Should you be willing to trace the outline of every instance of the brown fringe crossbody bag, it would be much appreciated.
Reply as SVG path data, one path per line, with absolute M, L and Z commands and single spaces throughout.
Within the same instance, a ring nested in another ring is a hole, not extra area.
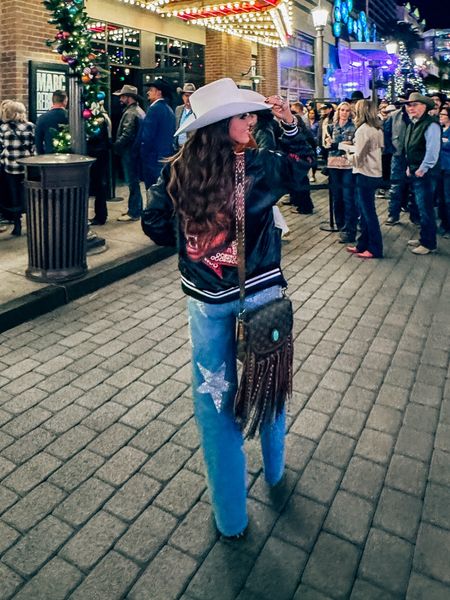
M 293 358 L 293 312 L 291 300 L 285 295 L 249 312 L 245 310 L 245 161 L 244 154 L 237 154 L 236 159 L 236 171 L 235 194 L 238 273 L 240 290 L 240 306 L 237 329 L 237 357 L 243 363 L 241 379 L 234 402 L 234 414 L 237 422 L 250 438 L 265 424 L 273 422 L 282 411 L 287 397 L 292 396 Z

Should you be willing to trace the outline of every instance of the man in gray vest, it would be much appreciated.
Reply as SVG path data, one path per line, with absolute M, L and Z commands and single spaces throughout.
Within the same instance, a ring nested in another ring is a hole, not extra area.
M 407 167 L 407 175 L 410 179 L 420 217 L 420 236 L 418 240 L 409 240 L 408 245 L 413 253 L 419 255 L 425 255 L 436 250 L 436 226 L 433 196 L 433 186 L 431 170 L 438 162 L 441 142 L 441 129 L 435 118 L 429 115 L 428 111 L 434 108 L 433 100 L 416 92 L 412 92 L 406 102 L 411 122 L 408 126 L 405 137 L 405 151 Z
M 405 195 L 407 186 L 406 171 L 406 159 L 404 149 L 404 144 L 406 132 L 410 120 L 405 105 L 391 114 L 385 122 L 384 129 L 385 151 L 392 154 L 391 168 L 390 177 L 391 181 L 388 210 L 388 217 L 384 225 L 392 226 L 400 223 L 400 213 L 403 199 Z

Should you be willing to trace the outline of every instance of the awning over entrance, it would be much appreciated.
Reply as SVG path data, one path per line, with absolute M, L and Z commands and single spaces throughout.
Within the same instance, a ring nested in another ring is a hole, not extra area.
M 137 6 L 150 10 L 163 17 L 177 17 L 187 23 L 206 27 L 244 38 L 262 44 L 270 46 L 286 46 L 288 37 L 292 35 L 292 8 L 290 0 L 252 0 L 217 3 L 201 0 L 145 0 L 133 2 Z M 130 0 L 121 0 L 126 4 Z
M 350 42 L 350 49 L 358 54 L 366 60 L 372 62 L 376 62 L 379 66 L 386 65 L 390 66 L 393 62 L 393 55 L 388 54 L 384 43 L 380 42 Z

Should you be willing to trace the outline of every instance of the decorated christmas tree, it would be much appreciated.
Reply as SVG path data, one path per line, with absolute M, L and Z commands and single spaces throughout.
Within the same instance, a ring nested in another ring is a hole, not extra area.
M 410 90 L 413 89 L 422 93 L 425 93 L 425 88 L 422 77 L 419 74 L 419 69 L 414 64 L 410 57 L 403 41 L 398 42 L 398 64 L 394 76 L 394 98 L 390 93 L 387 98 L 391 101 L 395 100 L 398 96 L 406 93 Z
M 97 136 L 100 132 L 103 121 L 105 92 L 105 87 L 102 76 L 107 74 L 105 69 L 106 63 L 106 55 L 93 52 L 92 47 L 92 37 L 88 27 L 88 16 L 84 6 L 84 0 L 43 0 L 43 4 L 53 14 L 48 22 L 56 26 L 57 32 L 53 40 L 47 40 L 47 45 L 54 48 L 61 56 L 61 60 L 69 66 L 69 76 L 76 77 L 82 84 L 82 116 L 86 123 L 86 133 L 88 137 Z M 71 137 L 67 126 L 62 128 L 53 141 L 56 152 L 68 152 L 71 147 Z

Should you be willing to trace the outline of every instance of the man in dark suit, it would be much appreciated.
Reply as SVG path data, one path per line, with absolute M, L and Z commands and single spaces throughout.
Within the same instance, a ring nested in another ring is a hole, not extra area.
M 183 125 L 188 118 L 192 115 L 192 110 L 190 104 L 190 97 L 196 89 L 195 85 L 192 83 L 186 82 L 181 90 L 180 87 L 178 90 L 181 94 L 183 104 L 176 107 L 175 111 L 176 123 L 176 130 Z M 175 149 L 177 150 L 185 143 L 188 134 L 183 133 L 175 138 Z
M 171 96 L 171 89 L 170 84 L 162 79 L 158 79 L 149 84 L 147 94 L 150 104 L 142 124 L 140 135 L 140 144 L 139 148 L 142 176 L 147 189 L 157 181 L 162 167 L 162 160 L 173 154 L 173 138 L 175 131 L 175 115 L 168 102 Z

